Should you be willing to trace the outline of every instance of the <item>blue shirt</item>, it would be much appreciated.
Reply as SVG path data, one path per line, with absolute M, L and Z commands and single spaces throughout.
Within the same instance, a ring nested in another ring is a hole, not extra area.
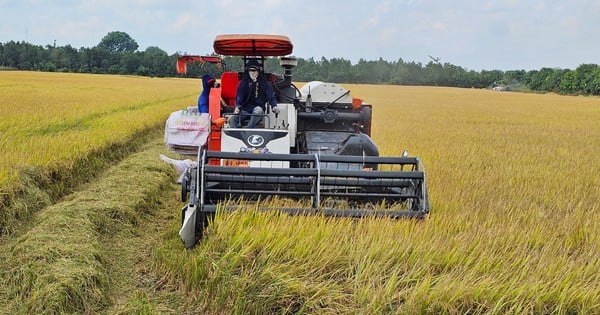
M 204 75 L 202 78 L 202 83 L 203 87 L 202 92 L 199 97 L 198 100 L 198 109 L 200 113 L 208 113 L 209 109 L 209 99 L 210 89 L 212 88 L 212 84 L 209 84 L 208 81 L 212 79 L 214 81 L 213 77 L 209 75 Z

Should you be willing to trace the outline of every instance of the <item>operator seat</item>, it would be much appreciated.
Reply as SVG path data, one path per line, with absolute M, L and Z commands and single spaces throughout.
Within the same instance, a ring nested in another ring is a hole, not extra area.
M 227 105 L 227 107 L 223 109 L 223 112 L 228 113 L 233 112 L 236 99 L 237 87 L 239 83 L 239 76 L 238 72 L 233 72 L 223 72 L 221 76 L 221 97 Z

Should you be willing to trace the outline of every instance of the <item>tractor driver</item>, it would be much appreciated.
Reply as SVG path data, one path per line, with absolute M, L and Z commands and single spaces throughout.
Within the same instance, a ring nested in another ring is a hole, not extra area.
M 270 104 L 272 110 L 275 114 L 279 113 L 276 97 L 272 87 L 260 70 L 258 62 L 251 60 L 243 77 L 237 88 L 234 115 L 229 116 L 228 121 L 229 126 L 233 128 L 239 128 L 243 126 L 245 128 L 253 128 L 263 120 L 263 116 L 266 104 Z M 250 119 L 244 119 L 244 116 L 250 116 Z M 242 118 L 240 120 L 240 111 Z

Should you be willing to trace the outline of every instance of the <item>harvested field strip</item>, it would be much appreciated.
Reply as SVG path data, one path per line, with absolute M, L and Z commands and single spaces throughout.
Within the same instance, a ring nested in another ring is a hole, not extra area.
M 102 174 L 99 179 L 55 204 L 39 211 L 33 218 L 34 222 L 28 230 L 20 236 L 7 239 L 0 246 L 1 267 L 0 305 L 4 305 L 0 313 L 94 313 L 110 305 L 109 291 L 113 285 L 107 265 L 117 263 L 118 259 L 107 254 L 115 252 L 115 247 L 123 246 L 140 225 L 144 223 L 144 217 L 158 208 L 165 191 L 171 191 L 171 186 L 174 181 L 172 168 L 158 159 L 158 154 L 163 148 L 158 136 L 140 152 L 132 155 Z
M 111 144 L 104 148 L 98 148 L 86 155 L 71 161 L 68 166 L 64 166 L 59 170 L 30 166 L 20 168 L 20 181 L 21 188 L 17 193 L 7 194 L 3 204 L 0 208 L 0 234 L 13 232 L 18 225 L 22 225 L 24 220 L 29 219 L 31 214 L 55 202 L 63 196 L 71 192 L 80 185 L 91 180 L 105 169 L 136 151 L 151 138 L 155 138 L 160 134 L 155 130 L 147 129 L 133 135 L 128 142 L 116 143 Z

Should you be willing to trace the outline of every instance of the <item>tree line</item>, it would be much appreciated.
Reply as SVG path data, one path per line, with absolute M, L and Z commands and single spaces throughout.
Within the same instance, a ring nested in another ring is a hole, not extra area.
M 571 94 L 600 95 L 600 66 L 593 64 L 582 64 L 575 69 L 545 68 L 527 71 L 523 70 L 483 70 L 478 72 L 448 63 L 441 63 L 438 58 L 425 64 L 418 62 L 408 62 L 401 59 L 394 61 L 360 59 L 355 65 L 343 58 L 328 59 L 323 57 L 319 60 L 298 58 L 298 65 L 294 70 L 294 80 L 304 82 L 314 80 L 343 83 L 441 86 L 469 88 L 486 88 L 499 87 L 504 90 L 525 90 Z M 70 45 L 62 46 L 51 45 L 41 46 L 23 42 L 10 41 L 5 43 L 0 43 L 0 68 L 26 70 L 107 74 L 121 74 L 163 77 L 198 77 L 204 74 L 208 74 L 218 77 L 222 70 L 215 67 L 198 64 L 189 64 L 187 75 L 177 74 L 175 68 L 176 60 L 182 54 L 178 53 L 170 55 L 158 47 L 151 46 L 140 52 L 137 42 L 124 32 L 109 32 L 95 47 L 76 49 Z M 228 70 L 241 71 L 242 63 L 238 57 L 224 57 L 224 64 Z M 272 72 L 281 72 L 277 58 L 268 58 L 265 70 Z

